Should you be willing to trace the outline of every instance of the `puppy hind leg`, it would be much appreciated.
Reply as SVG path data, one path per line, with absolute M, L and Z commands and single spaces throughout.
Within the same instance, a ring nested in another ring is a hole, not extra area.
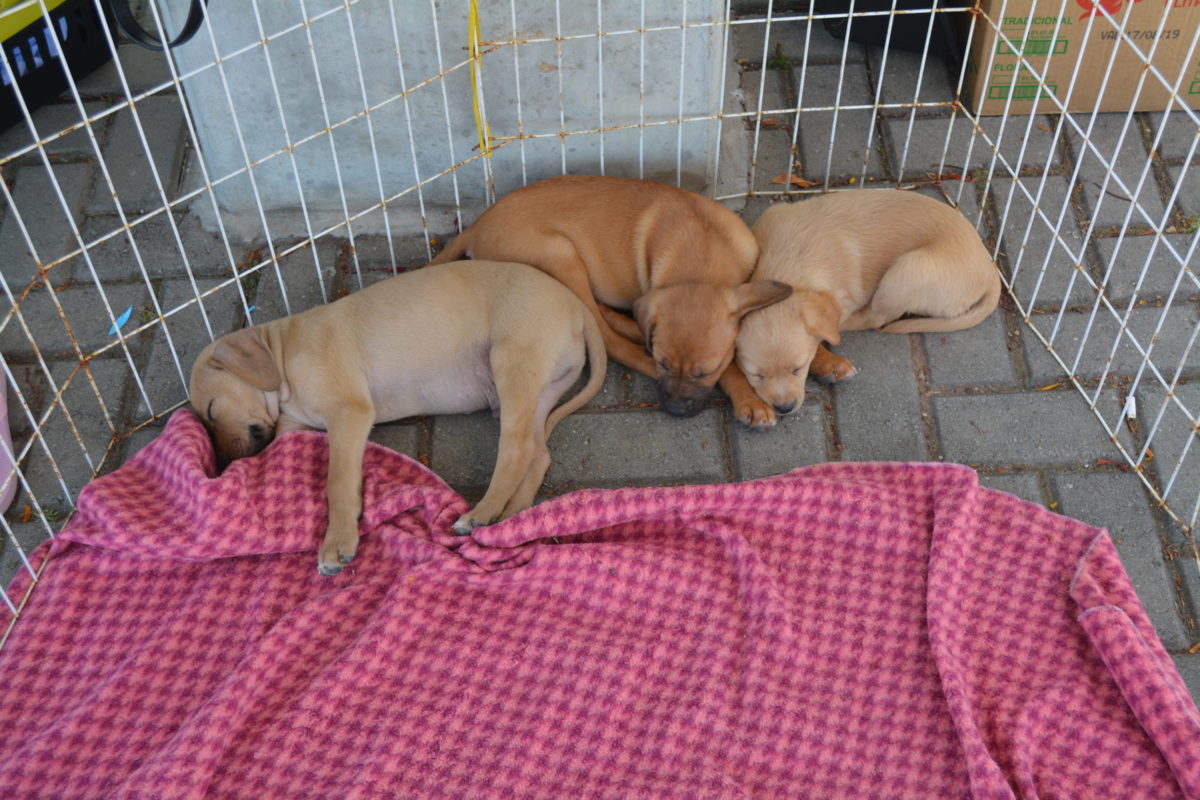
M 575 383 L 582 369 L 573 368 L 562 377 L 552 382 L 542 391 L 533 423 L 533 430 L 535 450 L 533 458 L 521 483 L 501 514 L 500 519 L 505 519 L 530 507 L 533 503 L 551 462 L 546 431 L 546 420 L 552 410 L 567 390 Z
M 455 522 L 453 528 L 456 533 L 467 535 L 476 526 L 489 524 L 498 520 L 524 481 L 538 449 L 534 433 L 543 429 L 535 420 L 538 402 L 537 387 L 545 386 L 545 377 L 527 367 L 537 357 L 521 348 L 504 349 L 498 348 L 491 353 L 491 366 L 499 400 L 500 433 L 497 456 L 488 489 L 478 504 Z

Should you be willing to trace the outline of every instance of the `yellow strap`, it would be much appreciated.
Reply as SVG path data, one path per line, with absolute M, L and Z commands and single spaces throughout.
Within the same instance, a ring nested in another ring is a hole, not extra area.
M 481 113 L 480 100 L 479 78 L 482 70 L 482 62 L 480 58 L 480 27 L 478 15 L 478 0 L 469 0 L 468 22 L 469 50 L 472 66 L 470 71 L 474 114 L 479 141 L 480 152 L 485 156 L 490 158 L 491 149 L 490 144 L 491 136 L 490 127 Z

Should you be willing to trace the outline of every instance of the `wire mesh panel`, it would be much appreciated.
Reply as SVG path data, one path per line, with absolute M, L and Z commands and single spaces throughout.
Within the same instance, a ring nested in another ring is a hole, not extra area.
M 1048 390 L 1072 386 L 1081 415 L 1090 415 L 1179 523 L 1191 529 L 1200 514 L 1199 280 L 1194 265 L 1200 202 L 1193 171 L 1200 126 L 1190 98 L 1200 91 L 1200 24 L 1177 26 L 1162 12 L 1150 28 L 1129 22 L 1134 3 L 1058 0 L 958 3 L 881 2 L 753 4 L 716 0 L 567 3 L 560 0 L 484 0 L 472 3 L 260 0 L 213 4 L 194 39 L 162 55 L 122 44 L 102 5 L 28 0 L 0 7 L 0 23 L 24 13 L 42 45 L 5 50 L 0 68 L 15 104 L 10 126 L 0 137 L 0 260 L 6 302 L 0 332 L 19 496 L 3 522 L 5 582 L 15 569 L 39 572 L 31 548 L 60 528 L 86 481 L 132 454 L 185 399 L 194 355 L 216 335 L 325 302 L 426 259 L 498 196 L 534 180 L 565 173 L 647 177 L 707 193 L 753 220 L 768 203 L 840 188 L 890 186 L 933 194 L 957 205 L 981 232 L 1004 276 L 1012 308 L 1044 348 L 1023 368 Z M 95 72 L 68 69 L 56 55 L 74 45 L 61 14 L 91 13 L 94 36 L 115 59 Z M 183 23 L 188 2 L 146 3 L 141 22 L 166 40 Z M 58 97 L 28 97 L 15 78 L 32 68 L 58 71 L 68 88 Z M 1065 49 L 1066 28 L 1106 47 L 1099 61 Z M 1132 84 L 1121 111 L 1101 107 L 1117 85 Z M 1179 50 L 1176 67 L 1162 68 L 1159 47 Z M 1013 431 L 1035 439 L 1014 408 Z M 21 599 L 4 599 L 14 619 Z

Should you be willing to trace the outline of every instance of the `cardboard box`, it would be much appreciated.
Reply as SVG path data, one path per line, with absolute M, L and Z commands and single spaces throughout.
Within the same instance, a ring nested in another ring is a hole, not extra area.
M 1139 79 L 1156 37 L 1159 41 L 1151 62 L 1171 85 L 1186 70 L 1177 94 L 1191 108 L 1200 108 L 1200 47 L 1188 65 L 1183 64 L 1200 20 L 1200 0 L 1006 0 L 980 0 L 968 60 L 964 96 L 973 110 L 982 115 L 1003 114 L 1010 95 L 1009 113 L 1029 113 L 1036 102 L 1038 112 L 1058 111 L 1053 95 L 1072 112 L 1127 111 L 1132 106 Z M 1167 106 L 1171 93 L 1154 74 L 1148 74 L 1133 110 L 1162 110 Z M 1115 26 L 1095 6 L 1103 5 L 1134 43 L 1122 39 Z M 1115 51 L 1115 59 L 1100 105 L 1096 105 L 1106 68 Z M 1071 89 L 1071 76 L 1082 53 L 1083 63 Z M 1045 74 L 1043 83 L 1034 74 Z

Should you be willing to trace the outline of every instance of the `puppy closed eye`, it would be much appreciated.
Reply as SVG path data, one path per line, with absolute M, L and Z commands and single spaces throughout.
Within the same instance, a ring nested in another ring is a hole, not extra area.
M 792 375 L 798 376 L 805 372 L 806 367 L 797 367 L 792 370 Z

